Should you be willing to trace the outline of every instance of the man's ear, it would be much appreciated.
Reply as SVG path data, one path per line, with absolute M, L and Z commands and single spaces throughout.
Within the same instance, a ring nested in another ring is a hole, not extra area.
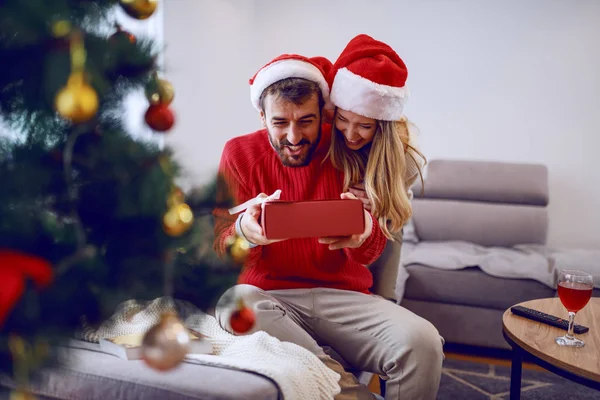
M 266 117 L 264 110 L 261 110 L 260 113 L 260 117 L 262 125 L 265 128 L 267 128 Z

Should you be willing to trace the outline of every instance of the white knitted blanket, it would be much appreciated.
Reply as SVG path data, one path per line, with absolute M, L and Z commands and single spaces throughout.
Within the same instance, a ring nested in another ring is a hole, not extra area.
M 177 311 L 187 327 L 206 336 L 213 345 L 214 355 L 191 354 L 186 358 L 186 362 L 225 367 L 254 372 L 271 378 L 278 386 L 285 400 L 331 400 L 340 390 L 338 382 L 341 376 L 328 368 L 311 352 L 293 343 L 280 341 L 264 332 L 258 332 L 245 336 L 234 336 L 222 329 L 214 317 L 206 314 L 189 303 L 163 297 L 149 302 L 132 300 L 122 303 L 112 317 L 93 330 L 89 328 L 80 335 L 83 339 L 96 342 L 102 338 L 109 338 L 127 334 L 144 333 L 159 321 L 161 314 L 167 311 Z

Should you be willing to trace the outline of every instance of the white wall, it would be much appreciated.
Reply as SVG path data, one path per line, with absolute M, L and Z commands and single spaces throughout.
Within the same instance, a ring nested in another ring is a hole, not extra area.
M 192 182 L 204 182 L 212 177 L 217 168 L 222 148 L 226 141 L 235 136 L 259 129 L 257 114 L 250 104 L 248 81 L 257 67 L 255 35 L 253 27 L 254 13 L 254 0 L 165 0 L 165 41 L 166 45 L 165 76 L 174 85 L 176 94 L 173 107 L 177 115 L 176 125 L 167 138 L 167 144 L 175 148 L 177 156 L 183 163 Z
M 600 248 L 600 167 L 593 162 L 600 144 L 600 131 L 595 117 L 600 113 L 600 0 L 458 0 L 454 1 L 414 0 L 302 0 L 165 0 L 165 30 L 167 71 L 177 90 L 176 108 L 179 114 L 178 125 L 167 141 L 176 148 L 193 179 L 201 179 L 216 169 L 223 143 L 231 137 L 254 130 L 260 125 L 249 101 L 248 80 L 261 65 L 280 53 L 295 52 L 307 55 L 322 55 L 335 59 L 350 38 L 359 33 L 367 33 L 395 48 L 408 65 L 411 94 L 405 113 L 421 128 L 421 148 L 429 158 L 455 158 L 544 163 L 550 170 L 550 245 L 564 247 Z
M 144 116 L 148 108 L 148 103 L 143 88 L 129 93 L 124 100 L 127 117 L 125 121 L 127 130 L 133 137 L 162 144 L 164 141 L 162 136 L 153 132 L 145 122 Z M 118 22 L 122 25 L 123 29 L 133 34 L 139 39 L 152 39 L 156 46 L 160 48 L 164 47 L 164 38 L 163 34 L 164 20 L 164 4 L 160 1 L 156 10 L 151 17 L 145 20 L 138 20 L 131 17 L 126 14 L 121 7 L 114 8 Z M 158 61 L 160 67 L 164 62 L 164 54 L 160 54 Z M 110 32 L 112 33 L 113 27 L 109 26 Z

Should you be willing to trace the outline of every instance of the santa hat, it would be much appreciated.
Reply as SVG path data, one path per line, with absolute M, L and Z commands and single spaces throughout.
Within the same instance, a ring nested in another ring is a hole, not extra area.
M 331 70 L 332 64 L 329 60 L 323 57 L 316 57 L 310 58 L 294 54 L 283 54 L 262 67 L 249 82 L 251 86 L 251 102 L 256 109 L 260 111 L 260 98 L 264 90 L 274 83 L 287 78 L 303 78 L 314 82 L 318 84 L 322 92 L 326 105 L 329 104 L 329 86 L 326 78 Z
M 380 120 L 396 121 L 400 119 L 409 94 L 408 89 L 405 85 L 407 77 L 407 67 L 395 51 L 385 43 L 378 41 L 367 35 L 361 34 L 351 40 L 336 61 L 329 76 L 331 87 L 331 101 L 336 106 L 363 116 Z

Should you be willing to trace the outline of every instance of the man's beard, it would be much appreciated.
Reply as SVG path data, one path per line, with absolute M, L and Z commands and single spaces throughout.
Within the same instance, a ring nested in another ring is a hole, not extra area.
M 302 167 L 308 165 L 312 159 L 314 153 L 320 142 L 321 136 L 321 126 L 319 126 L 318 135 L 315 141 L 311 143 L 307 139 L 303 138 L 301 141 L 294 145 L 286 139 L 278 143 L 275 142 L 273 135 L 269 132 L 269 139 L 273 147 L 276 151 L 283 165 L 290 167 Z M 299 145 L 308 146 L 308 150 L 298 156 L 290 156 L 284 153 L 285 147 L 292 146 L 296 146 Z

